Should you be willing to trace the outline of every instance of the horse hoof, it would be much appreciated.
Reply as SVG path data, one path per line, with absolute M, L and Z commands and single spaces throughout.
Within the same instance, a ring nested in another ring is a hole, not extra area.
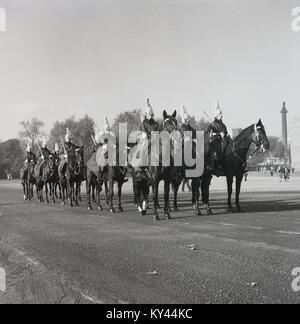
M 103 210 L 103 207 L 102 206 L 98 206 L 98 210 L 101 211 Z
M 195 215 L 198 216 L 202 216 L 202 214 L 200 210 L 196 211 L 195 210 Z
M 92 210 L 92 206 L 88 206 L 88 210 L 91 211 Z
M 115 209 L 113 208 L 111 208 L 110 211 L 111 213 L 115 213 Z
M 208 209 L 207 212 L 208 215 L 213 215 L 213 213 L 211 209 Z
M 154 219 L 155 221 L 159 221 L 159 216 L 158 215 L 154 215 Z
M 166 212 L 164 216 L 165 218 L 165 220 L 170 220 L 171 218 L 170 213 L 168 212 Z
M 146 210 L 143 210 L 141 213 L 142 216 L 145 216 L 147 212 Z
M 79 207 L 80 206 L 78 202 L 76 202 L 75 205 L 77 207 Z
M 118 211 L 122 213 L 123 212 L 124 212 L 123 208 L 121 206 L 120 208 L 119 206 Z

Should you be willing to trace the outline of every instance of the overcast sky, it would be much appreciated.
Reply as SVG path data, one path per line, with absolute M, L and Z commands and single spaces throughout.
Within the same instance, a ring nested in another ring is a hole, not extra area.
M 74 114 L 79 117 L 88 112 L 101 127 L 106 114 L 112 122 L 116 114 L 125 110 L 145 107 L 146 97 L 150 97 L 157 115 L 161 115 L 163 109 L 172 110 L 185 105 L 191 114 L 198 118 L 202 117 L 204 109 L 213 116 L 216 100 L 220 100 L 224 113 L 224 120 L 230 128 L 247 126 L 262 118 L 269 135 L 281 135 L 280 111 L 283 100 L 287 100 L 287 107 L 289 111 L 290 137 L 294 146 L 295 158 L 300 161 L 300 43 L 300 34 L 291 30 L 292 9 L 300 5 L 300 0 L 54 0 L 0 0 L 0 6 L 6 9 L 8 31 L 0 33 L 0 107 L 1 111 L 0 136 L 2 140 L 17 136 L 20 121 L 36 116 L 44 121 L 49 129 L 54 121 L 64 119 Z

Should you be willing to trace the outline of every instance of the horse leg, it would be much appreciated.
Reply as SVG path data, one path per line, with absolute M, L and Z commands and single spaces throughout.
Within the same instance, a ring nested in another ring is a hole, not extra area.
M 101 195 L 100 197 L 101 191 L 101 180 L 100 178 L 98 182 L 97 180 L 96 188 L 97 198 L 97 204 L 98 210 L 101 210 L 102 212 L 103 208 L 101 204 Z
M 55 199 L 55 182 L 53 179 L 50 183 L 50 186 L 52 194 L 52 202 L 55 203 L 56 202 Z
M 210 204 L 209 197 L 209 190 L 211 182 L 212 177 L 210 176 L 211 177 L 206 177 L 201 181 L 201 185 L 202 201 L 206 208 L 208 216 L 213 214 Z
M 48 182 L 46 179 L 45 184 L 45 191 L 46 201 L 48 205 L 49 203 L 49 198 L 48 194 L 49 196 L 48 189 Z
M 178 206 L 178 191 L 180 186 L 181 185 L 177 183 L 173 183 L 172 186 L 174 194 L 173 208 L 174 212 L 178 212 L 179 211 Z
M 75 183 L 75 206 L 77 206 L 78 208 L 79 204 L 78 201 L 80 189 L 80 184 L 77 180 Z
M 109 191 L 110 193 L 108 186 L 108 181 L 104 181 L 105 188 L 106 200 L 108 207 L 110 204 L 110 196 Z
M 170 187 L 170 180 L 165 180 L 164 187 L 164 199 L 165 203 L 164 208 L 164 216 L 166 220 L 172 219 L 171 218 L 169 208 L 169 203 Z
M 123 184 L 124 183 L 120 182 L 118 184 L 118 192 L 119 206 L 118 208 L 119 212 L 123 212 L 124 211 L 122 205 L 122 198 L 121 200 L 122 194 L 122 188 Z
M 241 184 L 243 179 L 243 175 L 242 173 L 236 176 L 236 201 L 235 201 L 238 212 L 242 212 L 242 209 L 240 205 L 240 198 Z
M 113 205 L 114 189 L 114 180 L 111 178 L 109 181 L 109 201 L 110 211 L 111 213 L 115 213 L 115 210 Z
M 91 192 L 92 182 L 92 178 L 91 174 L 87 173 L 86 186 L 87 197 L 88 205 L 88 210 L 92 210 L 91 199 Z
M 159 182 L 160 181 L 156 180 L 152 182 L 154 183 L 152 185 L 153 195 L 153 206 L 154 220 L 159 220 L 158 211 L 157 213 L 158 201 L 158 194 Z
M 233 189 L 232 190 L 233 182 L 233 175 L 228 175 L 227 178 L 227 187 L 228 195 L 228 199 L 227 204 L 230 212 L 231 211 L 232 213 L 232 201 L 231 201 Z
M 197 216 L 201 216 L 203 214 L 201 214 L 199 202 L 200 198 L 200 180 L 198 179 L 193 178 L 191 184 L 193 194 L 194 206 L 195 215 Z

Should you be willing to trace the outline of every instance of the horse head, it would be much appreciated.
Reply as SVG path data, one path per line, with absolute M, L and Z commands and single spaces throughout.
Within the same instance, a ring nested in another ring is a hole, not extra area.
M 181 133 L 182 135 L 182 130 L 176 118 L 177 114 L 176 109 L 172 115 L 168 115 L 168 113 L 164 110 L 163 114 L 163 118 L 164 120 L 162 126 L 163 131 L 167 131 L 170 134 L 175 131 L 177 131 Z
M 77 174 L 80 174 L 84 166 L 84 146 L 80 147 L 75 150 L 75 169 L 74 167 L 76 175 Z
M 268 151 L 270 147 L 270 144 L 266 134 L 265 128 L 261 120 L 261 118 L 258 123 L 254 125 L 254 131 L 252 134 L 252 141 L 256 146 L 257 149 L 261 148 L 265 151 Z

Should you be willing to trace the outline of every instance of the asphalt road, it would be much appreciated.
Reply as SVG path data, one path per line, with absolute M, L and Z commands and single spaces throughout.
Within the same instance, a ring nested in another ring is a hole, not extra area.
M 278 178 L 250 174 L 249 183 L 245 183 L 241 201 L 245 212 L 230 214 L 226 212 L 226 196 L 224 179 L 214 180 L 211 195 L 214 215 L 198 217 L 194 216 L 190 206 L 190 197 L 188 193 L 180 194 L 180 213 L 172 213 L 172 220 L 154 222 L 151 215 L 139 216 L 132 202 L 130 187 L 125 188 L 124 203 L 125 213 L 110 214 L 107 207 L 103 212 L 87 210 L 85 201 L 81 206 L 72 209 L 59 203 L 49 205 L 22 201 L 22 193 L 18 184 L 0 182 L 0 266 L 6 270 L 6 292 L 0 292 L 0 303 L 200 303 L 300 303 L 300 293 L 292 291 L 293 269 L 300 266 L 300 202 L 299 198 L 300 177 L 293 177 L 289 183 L 279 183 Z

